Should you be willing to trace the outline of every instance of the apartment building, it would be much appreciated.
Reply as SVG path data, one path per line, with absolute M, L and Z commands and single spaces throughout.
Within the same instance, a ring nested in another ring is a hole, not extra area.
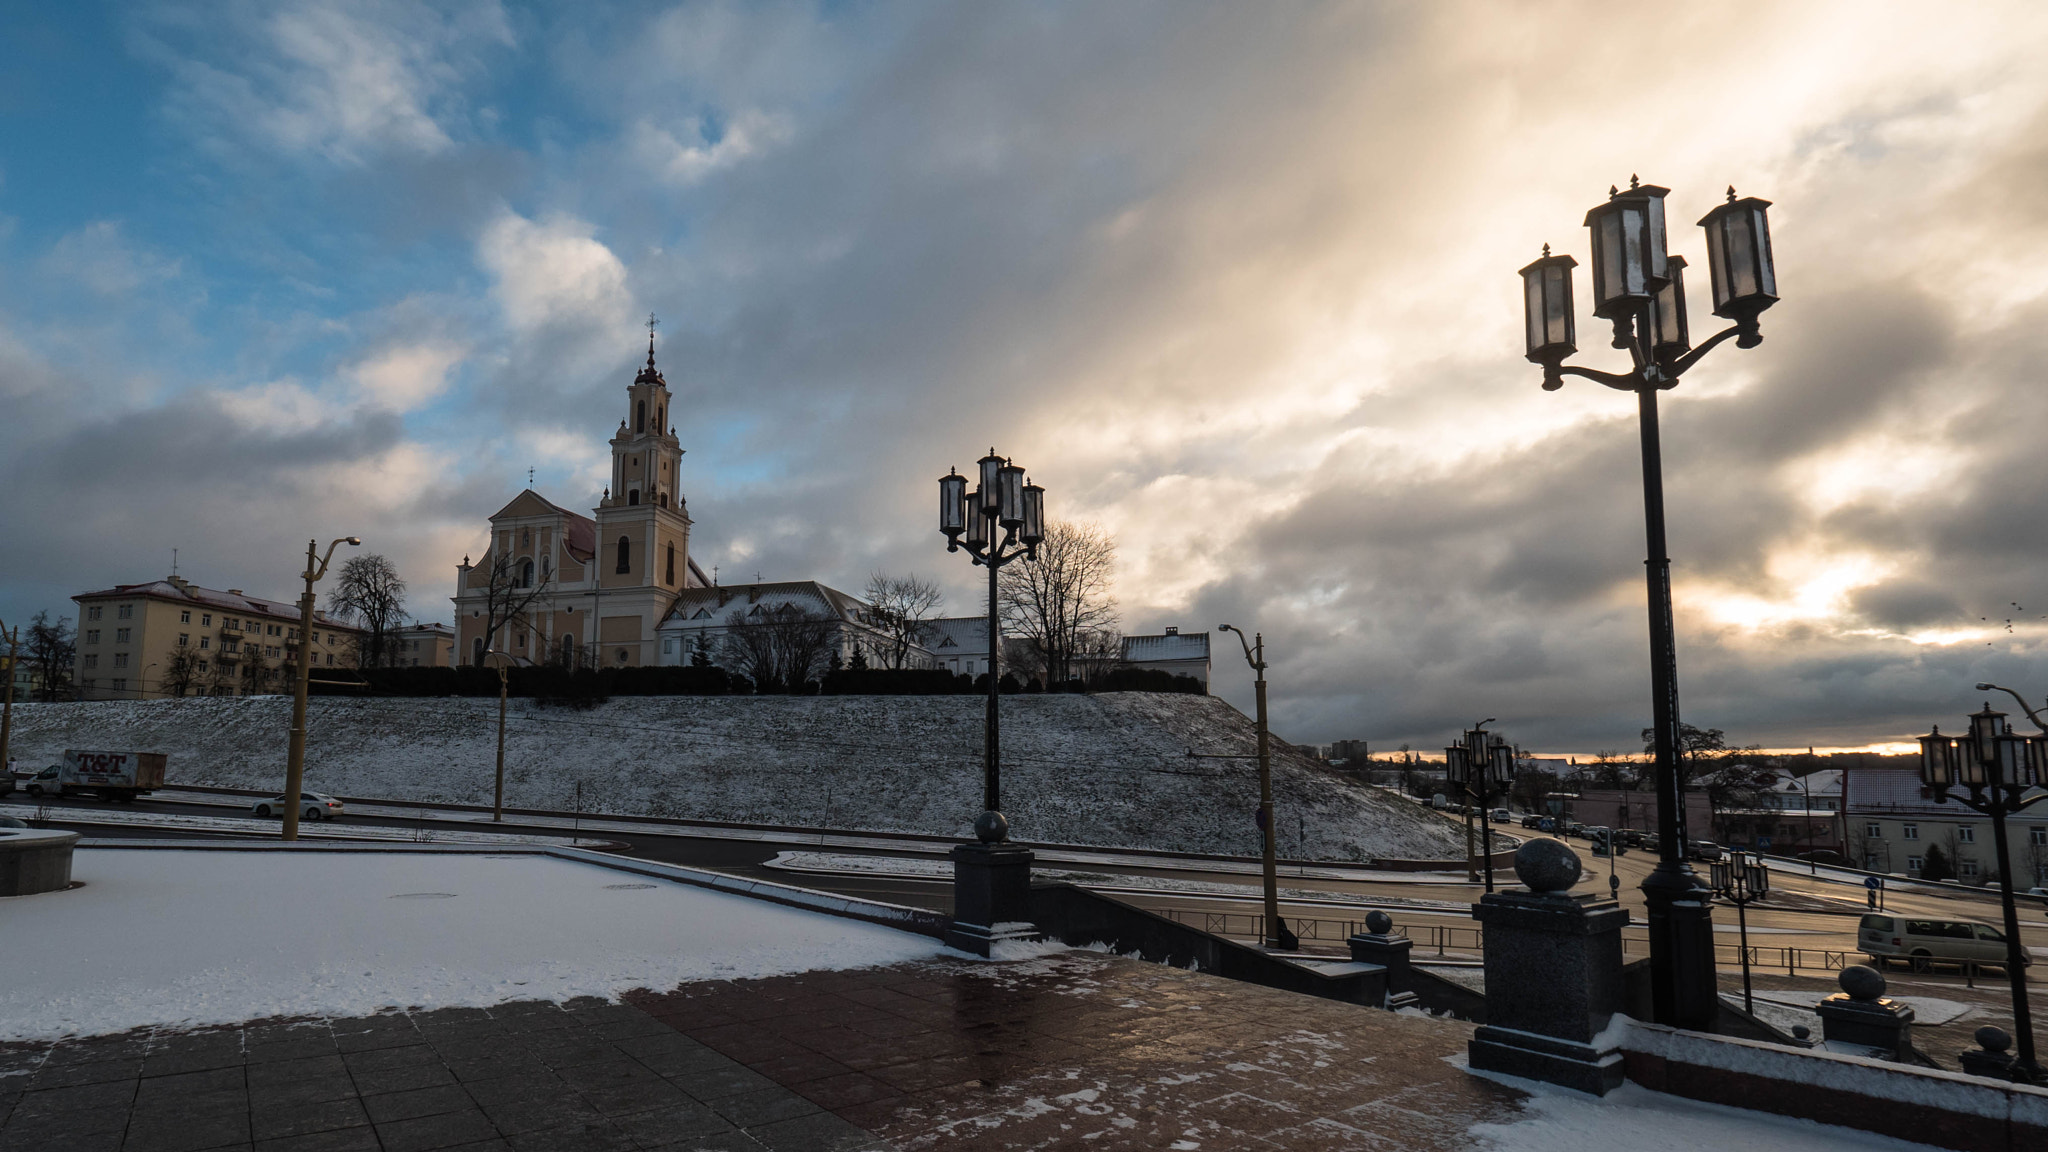
M 249 596 L 240 589 L 213 590 L 173 575 L 167 579 L 74 595 L 78 618 L 74 681 L 83 700 L 260 695 L 290 691 L 289 673 L 296 667 L 300 614 L 295 604 Z M 360 629 L 318 612 L 311 633 L 314 668 L 353 668 Z
M 1844 820 L 1851 862 L 1872 871 L 1920 876 L 1931 847 L 1939 846 L 1958 880 L 1970 885 L 1989 882 L 1999 869 L 1991 820 L 1956 801 L 1936 802 L 1914 768 L 1852 768 L 1847 774 Z M 2035 809 L 2007 816 L 2008 865 L 2016 887 L 2048 886 L 2048 813 Z
M 437 623 L 417 624 L 396 630 L 392 634 L 389 663 L 395 667 L 451 667 L 455 665 L 456 632 L 450 625 Z

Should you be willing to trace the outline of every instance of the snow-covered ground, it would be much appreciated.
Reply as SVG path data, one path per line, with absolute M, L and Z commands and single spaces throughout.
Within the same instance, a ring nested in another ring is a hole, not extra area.
M 1470 1131 L 1476 1147 L 1487 1152 L 1589 1152 L 1621 1148 L 1631 1152 L 1696 1152 L 1700 1149 L 1741 1149 L 1747 1152 L 1927 1152 L 1932 1146 L 1862 1131 L 1682 1098 L 1629 1083 L 1601 1098 L 1524 1079 L 1484 1072 L 1475 1073 L 1530 1092 L 1521 1117 L 1513 1122 L 1476 1124 Z
M 896 963 L 944 953 L 936 940 L 869 924 L 546 856 L 389 852 L 261 852 L 81 848 L 72 873 L 84 888 L 0 900 L 0 1041 L 116 1032 L 140 1026 L 229 1023 L 277 1015 L 362 1015 L 384 1007 L 484 1006 L 510 1000 L 615 995 L 637 987 L 665 989 L 684 981 L 751 977 Z
M 610 842 L 598 839 L 516 833 L 418 828 L 416 832 L 402 827 L 306 822 L 301 824 L 301 836 L 307 839 L 382 841 L 411 841 L 435 843 L 488 843 L 601 847 Z M 68 826 L 95 826 L 213 832 L 254 837 L 276 837 L 282 822 L 178 813 L 63 808 L 50 810 L 48 816 Z M 0 814 L 27 821 L 40 819 L 47 814 L 34 805 L 0 803 Z
M 507 805 L 572 810 L 593 812 L 963 836 L 980 808 L 983 700 L 967 697 L 622 697 L 587 711 L 514 700 L 507 732 Z M 1022 695 L 1003 698 L 1003 807 L 1019 840 L 1256 855 L 1256 776 L 1251 759 L 1190 759 L 1188 752 L 1247 757 L 1254 749 L 1253 725 L 1216 697 L 1118 692 L 1104 695 Z M 497 701 L 488 699 L 314 700 L 309 723 L 308 786 L 331 793 L 406 801 L 486 803 L 492 788 Z M 17 705 L 13 745 L 22 765 L 55 762 L 65 747 L 127 748 L 168 753 L 170 782 L 261 789 L 283 781 L 289 699 L 258 697 Z M 1278 847 L 1283 856 L 1334 860 L 1463 858 L 1463 827 L 1383 790 L 1347 781 L 1284 747 L 1274 754 Z

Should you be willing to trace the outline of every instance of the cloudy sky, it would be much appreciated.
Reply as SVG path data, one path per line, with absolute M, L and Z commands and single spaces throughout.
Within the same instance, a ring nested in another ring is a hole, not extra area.
M 1960 718 L 1981 678 L 2048 693 L 2048 193 L 2048 10 L 2036 4 L 595 3 L 206 3 L 12 5 L 0 19 L 0 619 L 71 608 L 70 593 L 167 574 L 289 598 L 303 540 L 356 532 L 402 567 L 420 618 L 448 620 L 455 562 L 482 549 L 486 517 L 525 484 L 573 508 L 595 503 L 649 311 L 658 313 L 700 563 L 732 578 L 816 578 L 856 591 L 875 568 L 938 576 L 971 611 L 974 574 L 932 528 L 933 478 L 996 445 L 1031 468 L 1055 515 L 1098 521 L 1117 535 L 1125 631 L 1235 623 L 1267 634 L 1278 728 L 1290 738 L 1436 747 L 1481 715 L 1539 749 L 1628 749 L 1647 720 L 1640 474 L 1632 400 L 1581 380 L 1548 394 L 1521 354 L 1516 271 L 1546 242 L 1586 258 L 1582 214 L 1631 173 L 1672 188 L 1673 250 L 1704 261 L 1696 219 L 1734 187 L 1770 199 L 1783 302 L 1765 316 L 1762 347 L 1716 352 L 1664 401 L 1684 717 L 1745 744 L 1867 746 Z M 1247 673 L 1219 647 L 1218 691 L 1248 706 Z M 1616 358 L 1583 315 L 1590 364 Z

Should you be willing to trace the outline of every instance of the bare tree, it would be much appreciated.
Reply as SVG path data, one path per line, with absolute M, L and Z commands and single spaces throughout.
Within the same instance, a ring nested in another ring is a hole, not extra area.
M 357 666 L 367 668 L 391 666 L 396 660 L 395 640 L 392 635 L 406 620 L 404 609 L 407 587 L 392 563 L 382 554 L 369 554 L 349 558 L 340 569 L 338 581 L 328 596 L 328 612 L 340 617 L 360 621 L 364 633 L 358 638 Z
M 494 551 L 489 563 L 484 610 L 486 651 L 498 647 L 497 638 L 501 628 L 528 623 L 528 610 L 551 589 L 553 572 L 544 568 L 537 574 L 531 562 L 517 565 L 509 555 L 498 554 Z M 483 667 L 481 658 L 472 652 L 472 662 Z
M 871 574 L 864 595 L 869 604 L 876 625 L 886 636 L 888 667 L 895 669 L 904 669 L 910 648 L 925 643 L 928 621 L 943 603 L 943 595 L 936 584 L 914 574 L 899 576 L 876 572 Z
M 186 696 L 198 683 L 200 676 L 199 669 L 200 661 L 191 649 L 182 647 L 175 650 L 171 657 L 164 662 L 158 683 L 161 690 L 178 697 Z
M 1116 556 L 1115 539 L 1094 523 L 1049 522 L 1035 561 L 1014 562 L 1000 570 L 999 603 L 1004 626 L 1021 639 L 1048 686 L 1071 679 L 1077 674 L 1076 662 L 1098 638 L 1113 634 L 1119 615 L 1110 587 Z
M 758 692 L 798 692 L 807 682 L 823 677 L 837 648 L 838 621 L 796 605 L 784 604 L 772 609 L 758 608 L 751 615 L 735 610 L 729 617 L 723 644 L 727 665 L 752 679 Z
M 23 646 L 26 650 L 25 659 L 30 667 L 38 698 L 44 701 L 53 701 L 69 697 L 72 690 L 72 672 L 76 655 L 76 634 L 69 618 L 60 616 L 53 621 L 46 610 L 33 617 Z

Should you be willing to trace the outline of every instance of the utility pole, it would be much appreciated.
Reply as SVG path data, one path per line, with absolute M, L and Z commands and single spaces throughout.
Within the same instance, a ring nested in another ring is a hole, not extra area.
M 512 662 L 511 657 L 501 650 L 493 649 L 487 652 L 486 659 L 496 668 L 501 682 L 500 703 L 498 714 L 493 822 L 502 822 L 505 756 L 504 751 L 508 688 L 509 680 L 508 667 Z
M 1291 950 L 1299 946 L 1298 940 L 1280 919 L 1277 896 L 1277 867 L 1275 845 L 1275 814 L 1271 787 L 1270 740 L 1262 632 L 1249 641 L 1240 629 L 1226 623 L 1218 630 L 1237 633 L 1244 648 L 1248 664 L 1255 671 L 1256 737 L 1260 799 L 1258 821 L 1262 836 L 1262 875 L 1265 930 L 1263 934 L 1265 947 Z
M 11 727 L 11 709 L 18 670 L 20 627 L 18 623 L 10 633 L 4 626 L 4 622 L 0 622 L 0 641 L 5 641 L 9 649 L 4 687 L 0 685 L 0 771 L 11 771 L 10 749 Z

